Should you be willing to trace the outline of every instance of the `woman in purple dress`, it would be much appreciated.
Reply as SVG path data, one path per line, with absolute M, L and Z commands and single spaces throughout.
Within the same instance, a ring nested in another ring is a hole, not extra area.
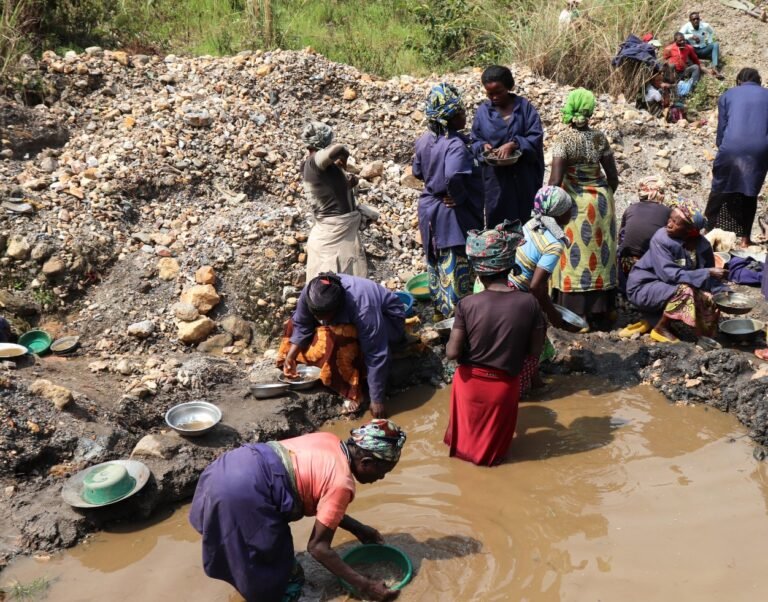
M 541 188 L 544 176 L 543 129 L 538 112 L 528 100 L 513 93 L 515 83 L 511 71 L 506 67 L 495 65 L 484 70 L 481 79 L 488 99 L 478 107 L 472 126 L 472 146 L 476 157 L 481 161 L 485 152 L 494 152 L 496 158 L 504 160 L 519 150 L 522 154 L 515 164 L 504 166 L 483 165 L 483 184 L 487 227 L 492 227 L 506 220 L 525 222 L 530 218 L 536 193 Z
M 204 470 L 197 485 L 189 516 L 190 523 L 202 536 L 204 570 L 209 577 L 225 581 L 234 586 L 247 602 L 294 602 L 300 598 L 303 582 L 303 571 L 295 558 L 293 540 L 289 523 L 306 516 L 315 516 L 315 522 L 307 546 L 309 554 L 335 575 L 351 584 L 369 600 L 384 601 L 395 599 L 399 593 L 389 589 L 384 582 L 366 577 L 344 562 L 330 546 L 338 527 L 349 532 L 363 543 L 383 543 L 383 538 L 377 530 L 353 519 L 345 512 L 355 496 L 356 483 L 373 483 L 385 477 L 396 465 L 406 438 L 405 433 L 389 420 L 376 419 L 351 431 L 351 437 L 344 442 L 331 433 L 314 433 L 284 440 L 248 444 L 223 454 Z
M 713 165 L 713 176 L 710 196 L 706 209 L 706 217 L 712 226 L 735 232 L 740 239 L 743 247 L 751 245 L 751 232 L 757 208 L 757 199 L 768 172 L 768 91 L 761 86 L 761 79 L 757 70 L 745 67 L 737 74 L 737 86 L 725 92 L 718 101 L 718 125 L 716 141 L 718 152 Z
M 727 270 L 714 267 L 714 255 L 711 245 L 701 233 L 707 224 L 703 214 L 689 202 L 679 201 L 672 211 L 666 227 L 657 231 L 651 240 L 649 249 L 630 272 L 627 284 L 627 295 L 630 302 L 643 312 L 662 312 L 661 318 L 651 331 L 650 337 L 657 342 L 676 343 L 680 341 L 670 328 L 671 322 L 680 321 L 694 329 L 697 336 L 712 336 L 717 328 L 719 311 L 712 298 L 712 293 L 728 288 L 721 282 L 727 277 Z
M 468 138 L 460 132 L 466 125 L 466 114 L 459 91 L 451 84 L 443 83 L 432 88 L 426 101 L 426 112 L 429 130 L 416 141 L 413 165 L 413 175 L 424 181 L 424 189 L 419 200 L 418 211 L 419 227 L 429 273 L 429 284 L 436 314 L 446 318 L 452 316 L 457 301 L 472 292 L 474 278 L 467 260 L 465 246 L 467 231 L 483 227 L 482 186 L 479 168 L 470 151 Z

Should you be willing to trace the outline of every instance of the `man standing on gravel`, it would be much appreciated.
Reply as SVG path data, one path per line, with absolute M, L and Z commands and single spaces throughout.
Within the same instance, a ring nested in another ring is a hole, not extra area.
M 710 60 L 712 69 L 716 72 L 716 76 L 719 76 L 719 43 L 715 41 L 714 29 L 707 23 L 702 21 L 698 12 L 692 12 L 689 16 L 689 22 L 684 25 L 680 30 L 686 40 L 692 47 L 698 58 Z

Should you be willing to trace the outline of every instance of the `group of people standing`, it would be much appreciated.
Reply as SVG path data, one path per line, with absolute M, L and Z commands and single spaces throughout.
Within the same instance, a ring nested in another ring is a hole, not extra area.
M 589 119 L 595 109 L 595 96 L 584 88 L 571 91 L 563 108 L 563 122 L 571 126 L 556 138 L 553 147 L 553 164 L 549 184 L 563 190 L 571 202 L 566 211 L 564 203 L 534 204 L 544 178 L 543 142 L 544 132 L 538 112 L 528 100 L 514 93 L 514 79 L 508 67 L 491 66 L 480 77 L 488 98 L 478 108 L 468 137 L 461 131 L 466 125 L 466 110 L 459 91 L 448 82 L 432 87 L 425 106 L 429 129 L 416 142 L 412 173 L 425 182 L 418 206 L 419 226 L 430 277 L 430 287 L 437 315 L 452 317 L 457 302 L 472 292 L 475 279 L 465 249 L 468 231 L 497 227 L 506 220 L 525 224 L 534 218 L 528 229 L 540 234 L 530 239 L 519 263 L 527 270 L 538 292 L 553 273 L 557 274 L 552 283 L 561 304 L 586 317 L 597 318 L 611 314 L 617 283 L 615 240 L 616 232 L 613 194 L 619 183 L 612 150 L 604 134 L 589 127 Z M 529 285 L 518 278 L 516 283 L 526 290 Z

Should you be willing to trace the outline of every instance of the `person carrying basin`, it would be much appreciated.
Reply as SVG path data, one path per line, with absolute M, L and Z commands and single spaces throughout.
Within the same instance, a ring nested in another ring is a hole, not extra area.
M 429 130 L 416 141 L 412 168 L 414 176 L 425 182 L 419 199 L 418 212 L 419 229 L 429 274 L 429 286 L 437 320 L 452 317 L 456 301 L 472 292 L 474 277 L 470 270 L 464 250 L 467 230 L 482 227 L 483 221 L 482 186 L 479 168 L 468 146 L 469 141 L 462 132 L 466 125 L 466 112 L 458 89 L 446 82 L 433 87 L 427 98 L 425 111 Z
M 482 292 L 466 297 L 457 304 L 455 320 L 446 349 L 446 358 L 460 362 L 453 379 L 449 422 L 444 438 L 451 456 L 479 465 L 494 466 L 504 459 L 514 435 L 521 391 L 521 374 L 526 356 L 540 357 L 546 334 L 546 324 L 537 298 L 508 285 L 509 273 L 520 270 L 515 266 L 515 253 L 523 238 L 521 226 L 506 221 L 490 230 L 472 231 L 468 234 L 466 252 L 484 287 Z
M 511 71 L 507 67 L 494 65 L 485 69 L 481 78 L 488 99 L 478 107 L 473 121 L 471 133 L 473 152 L 482 165 L 483 189 L 486 216 L 485 227 L 492 227 L 506 220 L 525 222 L 530 216 L 535 196 L 542 184 L 544 175 L 543 130 L 540 117 L 534 106 L 525 98 L 513 93 L 515 82 Z M 501 160 L 507 159 L 519 150 L 520 158 L 512 165 L 490 165 L 485 160 L 486 153 L 494 159 Z
M 383 543 L 383 537 L 377 530 L 353 519 L 345 512 L 355 496 L 357 482 L 367 484 L 383 479 L 396 465 L 406 438 L 405 433 L 391 421 L 376 419 L 353 430 L 346 443 L 331 433 L 314 433 L 280 441 L 247 444 L 222 455 L 204 470 L 197 485 L 189 516 L 190 523 L 202 536 L 204 570 L 209 577 L 229 582 L 249 602 L 294 602 L 299 599 L 304 581 L 302 569 L 294 555 L 294 545 L 289 523 L 306 516 L 315 516 L 315 522 L 307 547 L 308 553 L 335 575 L 352 585 L 370 600 L 383 601 L 395 599 L 399 592 L 388 589 L 385 584 L 365 577 L 346 564 L 330 546 L 338 527 L 351 533 L 363 543 Z
M 296 377 L 297 361 L 321 367 L 320 380 L 327 386 L 345 398 L 346 412 L 351 413 L 358 411 L 364 395 L 363 383 L 367 381 L 371 412 L 377 418 L 385 417 L 384 399 L 390 364 L 391 346 L 405 340 L 405 315 L 403 303 L 395 294 L 378 284 L 367 279 L 343 274 L 323 273 L 312 279 L 301 292 L 293 316 L 288 322 L 278 353 L 278 365 L 288 377 Z
M 711 293 L 729 289 L 721 282 L 727 278 L 727 269 L 714 268 L 714 255 L 711 245 L 702 234 L 707 225 L 704 215 L 692 202 L 680 199 L 674 204 L 666 227 L 657 231 L 651 240 L 648 250 L 630 272 L 627 283 L 627 296 L 629 301 L 643 312 L 663 314 L 650 333 L 652 339 L 659 342 L 676 343 L 680 341 L 670 327 L 673 322 L 679 321 L 694 329 L 696 336 L 712 337 L 716 332 L 720 313 Z
M 314 222 L 307 241 L 307 281 L 322 272 L 331 271 L 363 277 L 367 277 L 367 263 L 363 244 L 359 233 L 363 217 L 357 207 L 353 189 L 357 182 L 356 176 L 346 174 L 343 169 L 349 155 L 347 148 L 340 144 L 332 144 L 333 134 L 332 128 L 323 122 L 313 121 L 306 125 L 302 131 L 302 138 L 307 148 L 308 154 L 301 167 L 305 192 L 311 204 Z
M 574 202 L 576 212 L 564 231 L 570 243 L 567 253 L 563 253 L 553 283 L 556 302 L 584 318 L 593 325 L 605 326 L 614 320 L 617 279 L 616 252 L 616 226 L 614 196 L 619 180 L 613 152 L 605 134 L 589 127 L 589 119 L 594 111 L 596 102 L 593 92 L 580 88 L 570 92 L 562 111 L 563 122 L 570 126 L 554 139 L 552 154 L 553 158 L 549 184 L 567 190 Z

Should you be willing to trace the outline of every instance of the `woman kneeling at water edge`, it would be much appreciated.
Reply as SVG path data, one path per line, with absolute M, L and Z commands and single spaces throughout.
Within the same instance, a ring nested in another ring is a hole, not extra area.
M 303 571 L 294 556 L 294 546 L 289 523 L 305 516 L 315 516 L 316 520 L 307 547 L 308 552 L 332 573 L 351 584 L 369 600 L 383 601 L 395 599 L 399 593 L 387 588 L 384 583 L 367 578 L 350 567 L 330 548 L 337 526 L 348 531 L 364 543 L 384 543 L 380 532 L 344 514 L 355 495 L 355 480 L 364 484 L 380 480 L 397 465 L 406 434 L 390 421 L 378 419 L 351 431 L 351 436 L 345 443 L 331 433 L 315 433 L 277 442 L 248 444 L 222 455 L 204 471 L 197 486 L 190 513 L 190 523 L 203 537 L 203 564 L 207 576 L 229 582 L 249 602 L 293 602 L 299 598 L 303 584 Z
M 403 303 L 395 294 L 376 283 L 364 278 L 330 273 L 323 273 L 310 281 L 299 296 L 295 312 L 287 324 L 278 354 L 278 365 L 288 377 L 296 377 L 297 361 L 321 368 L 320 378 L 323 384 L 345 397 L 345 413 L 355 412 L 360 408 L 366 382 L 370 398 L 371 413 L 377 418 L 385 418 L 384 400 L 390 362 L 390 347 L 403 341 L 405 334 L 405 315 Z
M 651 240 L 649 249 L 630 272 L 627 284 L 627 295 L 630 302 L 642 311 L 653 312 L 663 311 L 662 317 L 650 333 L 651 338 L 659 342 L 675 343 L 680 341 L 670 328 L 671 321 L 680 321 L 695 329 L 696 336 L 712 336 L 716 333 L 719 311 L 712 298 L 712 292 L 728 289 L 721 281 L 727 276 L 727 270 L 714 267 L 714 255 L 711 245 L 701 233 L 707 224 L 703 214 L 689 202 L 679 201 L 671 212 L 666 228 L 658 230 Z
M 546 334 L 546 324 L 539 304 L 534 296 L 507 285 L 508 274 L 515 268 L 515 252 L 523 237 L 519 223 L 512 224 L 506 220 L 493 230 L 470 231 L 467 238 L 466 252 L 472 266 L 485 288 L 482 292 L 462 299 L 457 306 L 454 325 L 446 349 L 447 359 L 460 361 L 453 383 L 449 424 L 445 436 L 445 443 L 450 446 L 450 455 L 481 465 L 492 466 L 502 461 L 513 438 L 521 389 L 521 373 L 526 356 L 540 357 Z

